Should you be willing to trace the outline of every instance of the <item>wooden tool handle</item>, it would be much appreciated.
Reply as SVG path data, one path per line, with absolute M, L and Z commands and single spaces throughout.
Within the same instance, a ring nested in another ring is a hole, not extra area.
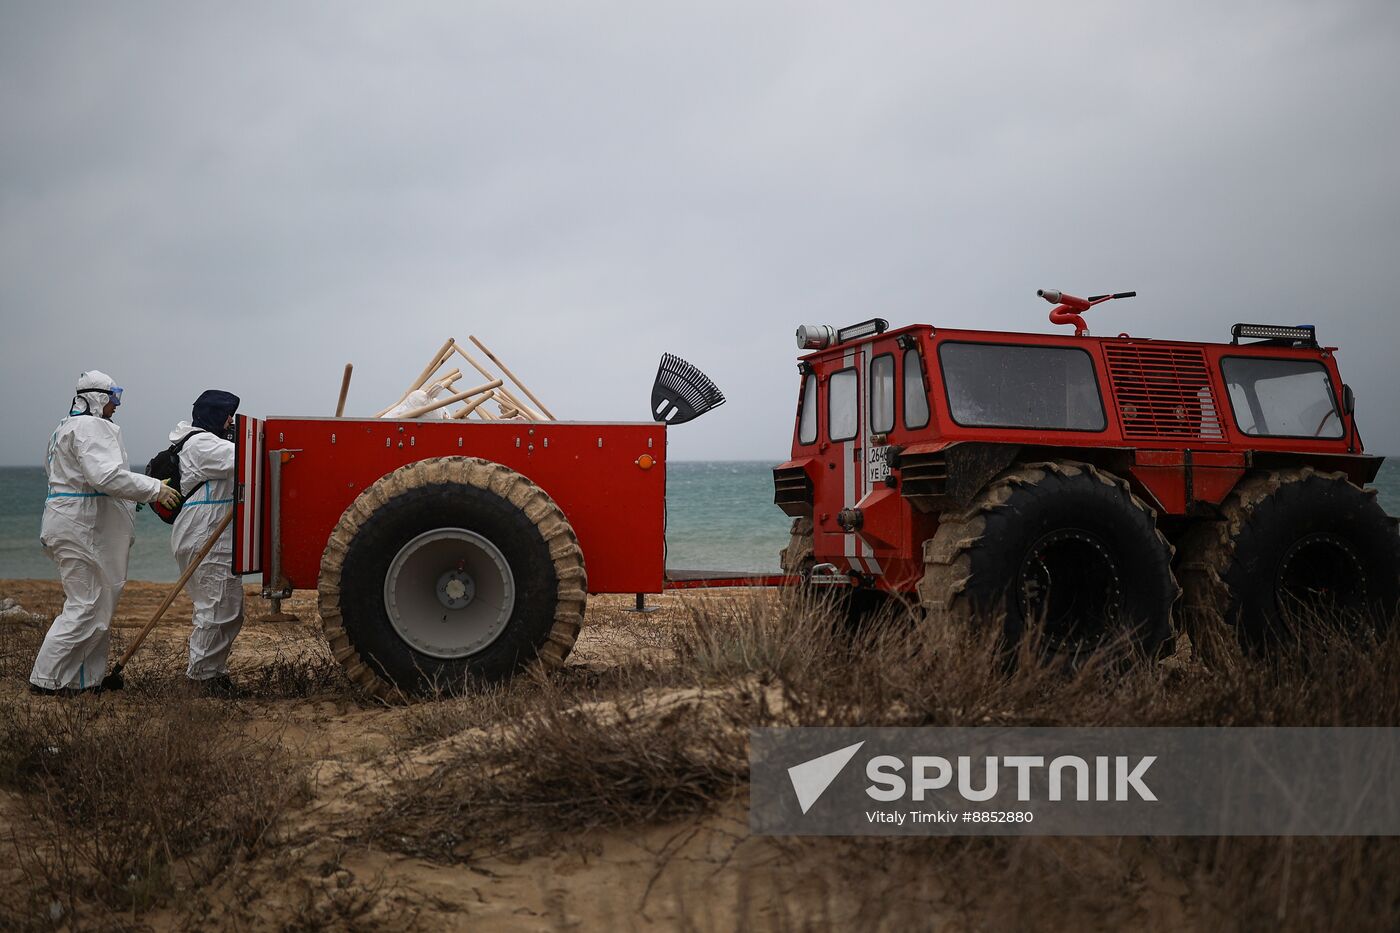
M 126 650 L 116 665 L 117 669 L 123 668 L 172 603 L 197 568 L 212 549 L 214 545 L 231 523 L 234 515 L 232 508 L 216 528 L 214 532 L 185 570 L 152 617 L 140 631 L 133 642 Z
M 414 391 L 422 387 L 450 356 L 456 343 L 454 338 L 449 337 L 415 380 L 396 402 L 377 413 L 374 417 L 381 418 L 389 411 L 401 403 Z
M 351 363 L 347 363 L 344 370 L 343 378 L 338 401 L 335 414 L 336 417 L 342 417 L 344 410 L 352 374 L 353 366 Z
M 435 377 L 432 381 L 425 385 L 424 390 L 428 390 L 434 385 L 440 386 L 444 388 L 450 388 L 451 385 L 460 379 L 462 375 L 460 369 L 454 369 L 444 374 Z
M 474 411 L 484 403 L 494 398 L 494 391 L 489 391 L 479 397 L 472 400 L 460 409 L 452 414 L 453 419 L 465 419 Z
M 550 420 L 557 420 L 549 410 L 492 351 L 473 335 L 469 335 L 469 339 L 493 362 L 499 367 L 506 377 L 522 390 L 527 397 L 538 406 L 539 411 Z
M 501 380 L 497 379 L 491 382 L 445 397 L 430 404 L 407 412 L 396 417 L 403 419 L 412 419 L 463 400 L 472 396 L 495 389 L 501 386 Z
M 445 360 L 450 355 L 455 342 L 454 338 L 449 337 L 439 349 L 430 362 L 420 374 L 416 381 L 409 387 L 409 393 L 421 387 L 440 367 Z

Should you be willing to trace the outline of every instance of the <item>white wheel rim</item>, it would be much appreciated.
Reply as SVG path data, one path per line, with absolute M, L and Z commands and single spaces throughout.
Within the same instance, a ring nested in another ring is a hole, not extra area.
M 420 653 L 440 659 L 456 659 L 479 653 L 493 643 L 505 629 L 514 608 L 515 590 L 513 574 L 501 551 L 485 537 L 464 528 L 440 528 L 418 535 L 402 547 L 389 566 L 384 585 L 384 604 L 390 623 L 401 638 Z

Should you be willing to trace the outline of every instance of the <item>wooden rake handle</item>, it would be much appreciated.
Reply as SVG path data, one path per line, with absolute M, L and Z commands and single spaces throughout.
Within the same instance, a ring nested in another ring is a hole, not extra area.
M 347 397 L 353 370 L 353 364 L 347 363 L 345 367 L 335 414 L 336 417 L 342 417 L 344 412 Z
M 126 664 L 170 606 L 198 567 L 230 524 L 234 516 L 234 509 L 231 508 L 209 539 L 187 567 L 155 613 L 140 631 L 115 666 L 114 671 L 123 669 Z

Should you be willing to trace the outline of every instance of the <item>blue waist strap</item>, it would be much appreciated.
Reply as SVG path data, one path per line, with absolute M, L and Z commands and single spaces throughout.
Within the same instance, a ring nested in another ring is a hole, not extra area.
M 219 499 L 215 500 L 211 499 L 195 500 L 185 502 L 181 508 L 198 505 L 216 505 L 233 504 L 234 498 L 227 498 L 225 499 Z
M 60 498 L 90 498 L 103 497 L 106 495 L 102 493 L 51 492 L 46 496 L 46 500 Z

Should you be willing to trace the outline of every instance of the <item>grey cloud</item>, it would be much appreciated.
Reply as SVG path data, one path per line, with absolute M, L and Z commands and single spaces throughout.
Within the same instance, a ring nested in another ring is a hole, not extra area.
M 1050 330 L 1035 287 L 1085 291 L 1137 288 L 1142 297 L 1091 313 L 1096 331 L 1221 340 L 1234 320 L 1316 321 L 1358 393 L 1363 430 L 1374 451 L 1400 450 L 1389 271 L 1400 246 L 1400 132 L 1390 99 L 1400 73 L 1400 16 L 1393 4 L 1295 3 L 1121 5 L 749 4 L 4 4 L 0 18 L 0 309 L 8 335 L 0 354 L 0 386 L 10 398 L 0 462 L 34 464 L 81 368 L 103 367 L 130 389 L 121 418 L 134 457 L 144 458 L 204 386 L 237 390 L 251 414 L 328 414 L 344 361 L 356 362 L 352 412 L 386 405 L 446 335 L 480 334 L 566 418 L 643 418 L 656 358 L 666 349 L 691 359 L 719 382 L 732 403 L 672 433 L 672 457 L 781 459 L 789 443 L 796 388 L 791 331 L 803 319 L 841 324 L 869 317 L 1018 330 Z

